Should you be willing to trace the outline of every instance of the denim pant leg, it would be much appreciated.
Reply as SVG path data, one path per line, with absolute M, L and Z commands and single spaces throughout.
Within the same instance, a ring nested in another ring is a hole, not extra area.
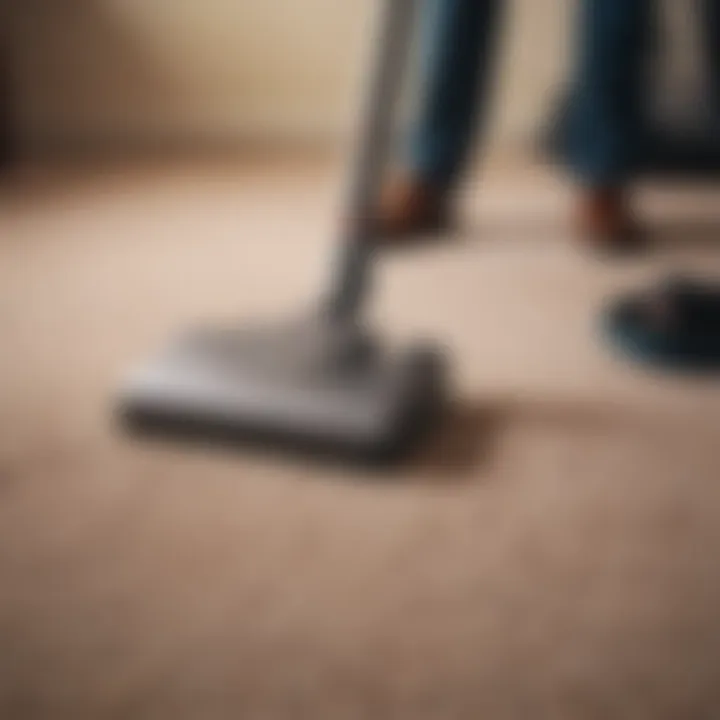
M 577 180 L 586 185 L 596 187 L 622 184 L 631 178 L 642 158 L 643 146 L 643 110 L 646 73 L 654 30 L 654 3 L 650 0 L 582 0 L 579 7 L 572 91 L 564 144 L 564 159 Z
M 435 185 L 446 188 L 452 185 L 462 171 L 484 110 L 498 30 L 502 0 L 424 0 L 423 9 L 422 63 L 420 81 L 421 92 L 416 120 L 411 129 L 407 164 L 414 173 Z
M 708 101 L 714 120 L 720 120 L 720 0 L 702 0 L 700 9 L 701 15 L 699 19 L 702 29 L 703 50 L 708 74 L 710 95 Z M 720 132 L 720 128 L 714 128 L 716 136 Z

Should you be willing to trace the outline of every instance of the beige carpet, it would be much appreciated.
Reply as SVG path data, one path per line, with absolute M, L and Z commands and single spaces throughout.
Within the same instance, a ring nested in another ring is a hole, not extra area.
M 660 239 L 651 257 L 611 265 L 577 252 L 563 225 L 568 191 L 538 170 L 491 172 L 467 204 L 466 228 L 455 243 L 387 259 L 379 275 L 374 313 L 385 330 L 398 339 L 421 334 L 439 338 L 453 350 L 461 405 L 442 438 L 399 474 L 376 478 L 263 458 L 129 443 L 114 431 L 109 414 L 112 391 L 125 369 L 184 325 L 205 318 L 270 316 L 303 306 L 326 275 L 324 256 L 331 246 L 336 173 L 334 167 L 256 162 L 28 172 L 0 196 L 0 717 L 4 720 L 158 719 L 487 719 L 715 718 L 720 716 L 720 564 L 720 392 L 714 382 L 670 380 L 636 371 L 610 355 L 596 339 L 596 314 L 607 294 L 671 266 L 720 272 L 720 252 L 707 221 L 720 220 L 716 193 L 656 189 L 642 193 L 641 206 Z

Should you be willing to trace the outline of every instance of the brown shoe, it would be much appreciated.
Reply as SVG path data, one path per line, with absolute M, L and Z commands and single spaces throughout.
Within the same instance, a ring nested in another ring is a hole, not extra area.
M 420 236 L 445 230 L 449 225 L 449 213 L 447 193 L 440 190 L 421 180 L 410 177 L 401 177 L 390 184 L 381 197 L 377 223 L 378 232 L 384 242 L 409 241 Z
M 606 252 L 631 252 L 638 249 L 642 243 L 642 236 L 638 225 L 630 210 L 625 192 L 619 188 L 599 188 L 587 190 L 583 192 L 578 203 L 577 216 L 578 231 L 583 240 L 594 249 Z

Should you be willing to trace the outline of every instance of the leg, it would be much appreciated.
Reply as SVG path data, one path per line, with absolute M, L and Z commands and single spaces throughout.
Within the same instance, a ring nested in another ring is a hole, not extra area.
M 411 133 L 408 163 L 414 173 L 436 185 L 447 188 L 456 180 L 470 151 L 477 124 L 483 111 L 489 84 L 500 9 L 500 0 L 425 0 L 422 70 L 421 75 L 422 91 L 418 119 Z
M 720 0 L 702 0 L 701 14 L 700 19 L 703 35 L 704 53 L 706 60 L 710 98 L 709 103 L 712 116 L 716 122 L 720 117 Z
M 381 230 L 387 237 L 406 237 L 443 226 L 446 222 L 450 194 L 470 153 L 479 118 L 483 114 L 490 78 L 499 18 L 503 0 L 423 0 L 421 63 L 419 76 L 420 94 L 415 120 L 410 130 L 407 148 L 402 160 L 403 178 L 385 194 L 380 221 Z
M 596 244 L 611 248 L 625 248 L 636 243 L 638 236 L 625 202 L 625 191 L 642 157 L 644 88 L 653 26 L 653 0 L 583 0 L 579 8 L 575 68 L 573 91 L 562 149 L 565 161 L 575 179 L 582 188 L 578 219 L 582 234 Z
M 0 170 L 7 168 L 17 159 L 17 129 L 14 122 L 13 101 L 10 77 L 10 69 L 7 54 L 2 52 L 3 48 L 0 45 Z
M 567 141 L 567 160 L 573 173 L 580 182 L 591 187 L 610 187 L 625 183 L 636 167 L 642 133 L 642 90 L 652 26 L 652 4 L 650 0 L 584 0 L 580 7 L 574 83 L 575 90 Z
M 584 0 L 580 6 L 576 53 L 575 91 L 567 141 L 567 160 L 573 173 L 582 184 L 592 187 L 612 187 L 625 184 L 636 168 L 642 136 L 642 89 L 653 19 L 651 0 Z

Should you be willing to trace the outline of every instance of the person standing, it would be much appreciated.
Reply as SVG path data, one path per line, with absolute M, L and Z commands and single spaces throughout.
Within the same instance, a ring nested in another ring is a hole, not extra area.
M 652 40 L 653 0 L 581 0 L 578 4 L 571 87 L 559 157 L 577 184 L 575 219 L 582 236 L 597 246 L 622 249 L 638 239 L 629 201 L 630 184 L 638 167 L 642 128 L 643 76 Z M 420 233 L 443 228 L 452 220 L 454 194 L 477 139 L 481 142 L 490 99 L 496 59 L 506 6 L 503 0 L 424 0 L 421 90 L 418 110 L 401 156 L 399 177 L 384 191 L 379 214 L 380 230 L 390 240 L 408 239 Z

